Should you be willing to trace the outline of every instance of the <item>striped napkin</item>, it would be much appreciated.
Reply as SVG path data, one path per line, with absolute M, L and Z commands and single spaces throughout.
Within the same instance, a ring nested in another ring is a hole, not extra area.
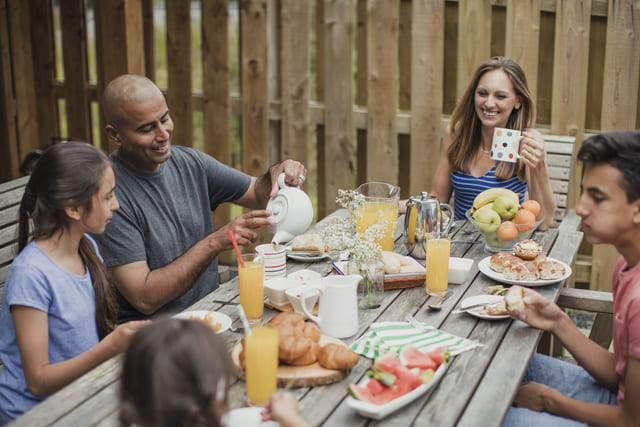
M 425 326 L 424 330 L 405 322 L 378 322 L 370 325 L 371 332 L 363 336 L 351 345 L 352 350 L 366 357 L 374 359 L 381 354 L 392 352 L 397 355 L 401 348 L 410 344 L 425 353 L 447 345 L 451 356 L 473 349 L 481 344 L 468 339 L 458 337 L 439 330 L 431 326 Z

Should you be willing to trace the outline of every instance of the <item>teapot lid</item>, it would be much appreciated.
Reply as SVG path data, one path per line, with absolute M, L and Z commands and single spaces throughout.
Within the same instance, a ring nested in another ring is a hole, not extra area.
M 428 195 L 428 192 L 423 191 L 419 196 L 411 196 L 409 199 L 410 202 L 414 202 L 425 201 L 434 197 Z

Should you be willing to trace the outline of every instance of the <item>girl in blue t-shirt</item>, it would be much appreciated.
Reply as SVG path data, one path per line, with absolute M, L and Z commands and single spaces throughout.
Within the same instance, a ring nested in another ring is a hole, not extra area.
M 447 203 L 454 192 L 454 209 L 456 219 L 464 219 L 466 211 L 471 208 L 475 196 L 485 189 L 496 187 L 505 187 L 522 194 L 528 191 L 530 199 L 538 200 L 542 208 L 540 216 L 545 216 L 539 229 L 546 229 L 554 220 L 555 204 L 548 173 L 544 140 L 541 134 L 531 127 L 535 121 L 535 105 L 522 68 L 513 60 L 503 57 L 494 57 L 479 66 L 453 113 L 444 134 L 440 158 L 434 180 L 432 195 Z M 521 158 L 515 163 L 491 160 L 490 156 L 494 127 L 521 130 L 520 151 Z
M 102 233 L 118 203 L 114 195 L 115 179 L 108 158 L 98 149 L 86 143 L 71 142 L 55 145 L 45 151 L 37 164 L 27 185 L 20 206 L 18 245 L 20 252 L 13 261 L 6 283 L 0 310 L 0 358 L 4 365 L 0 373 L 0 424 L 9 423 L 43 399 L 122 350 L 135 330 L 145 326 L 148 322 L 132 322 L 116 327 L 117 307 L 114 290 L 93 240 L 85 233 Z M 30 223 L 34 224 L 32 239 L 29 243 Z

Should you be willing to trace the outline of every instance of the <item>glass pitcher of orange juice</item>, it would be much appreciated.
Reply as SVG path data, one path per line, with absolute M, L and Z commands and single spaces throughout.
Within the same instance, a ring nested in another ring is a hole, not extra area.
M 356 216 L 357 232 L 363 234 L 368 227 L 372 225 L 386 220 L 384 236 L 378 242 L 384 251 L 393 251 L 395 233 L 397 224 L 399 195 L 400 187 L 385 183 L 375 182 L 369 182 L 359 186 L 356 191 L 364 196 L 366 202 L 356 208 Z

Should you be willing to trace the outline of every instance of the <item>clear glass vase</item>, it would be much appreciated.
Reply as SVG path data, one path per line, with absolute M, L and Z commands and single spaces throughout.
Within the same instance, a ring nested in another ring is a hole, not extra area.
M 369 309 L 378 308 L 382 303 L 384 295 L 384 265 L 382 261 L 377 261 L 360 264 L 354 261 L 350 261 L 348 270 L 349 274 L 359 274 L 364 278 L 359 283 L 357 288 L 358 306 L 361 309 Z

